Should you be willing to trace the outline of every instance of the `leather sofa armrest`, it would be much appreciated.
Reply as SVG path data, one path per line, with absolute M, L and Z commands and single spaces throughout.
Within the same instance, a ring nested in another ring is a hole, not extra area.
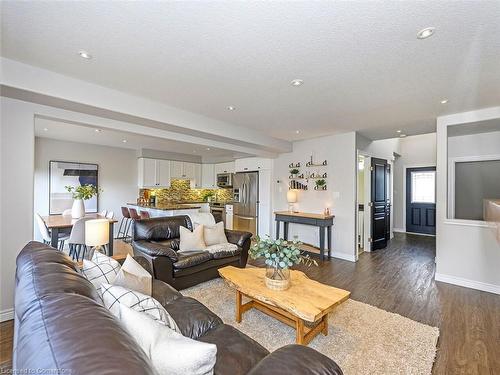
M 245 243 L 247 240 L 249 244 L 252 234 L 248 232 L 231 230 L 226 229 L 225 232 L 227 239 L 229 243 L 235 244 L 240 247 L 243 248 L 245 247 Z
M 171 247 L 157 243 L 152 242 L 145 240 L 139 240 L 137 241 L 133 241 L 132 245 L 134 250 L 134 255 L 137 252 L 146 254 L 152 257 L 157 257 L 161 256 L 168 257 L 173 263 L 177 262 L 178 258 L 177 254 Z
M 162 281 L 157 279 L 152 279 L 152 297 L 156 299 L 164 307 L 177 299 L 182 297 L 182 294 L 180 293 L 174 288 L 168 284 Z
M 265 375 L 269 374 L 278 375 L 305 375 L 309 374 L 320 375 L 343 375 L 342 370 L 334 361 L 310 347 L 295 344 L 285 346 L 271 353 L 262 360 L 250 371 L 248 375 Z

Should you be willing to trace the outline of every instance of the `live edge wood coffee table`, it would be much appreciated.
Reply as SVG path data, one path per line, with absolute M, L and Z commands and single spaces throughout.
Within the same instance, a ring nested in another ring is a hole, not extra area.
M 349 298 L 350 292 L 322 284 L 307 277 L 302 271 L 291 270 L 291 287 L 284 291 L 275 291 L 267 288 L 264 281 L 265 269 L 261 268 L 248 268 L 242 269 L 232 266 L 228 266 L 218 270 L 221 277 L 232 287 L 236 289 L 236 322 L 241 322 L 242 314 L 250 309 L 255 308 L 278 320 L 295 328 L 296 332 L 296 343 L 306 345 L 319 333 L 328 334 L 328 315 L 335 307 Z M 242 304 L 242 296 L 247 297 L 250 301 Z

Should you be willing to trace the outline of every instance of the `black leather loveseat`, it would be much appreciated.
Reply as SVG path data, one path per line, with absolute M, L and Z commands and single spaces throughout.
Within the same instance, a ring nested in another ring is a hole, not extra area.
M 67 256 L 55 249 L 38 242 L 31 242 L 18 254 L 16 276 L 13 373 L 30 374 L 116 375 L 133 374 L 150 375 L 157 374 L 147 356 L 119 322 L 102 304 L 95 288 L 78 270 L 78 265 Z M 308 375 L 342 374 L 340 368 L 329 358 L 310 348 L 297 345 L 286 346 L 270 354 L 265 348 L 233 327 L 223 323 L 221 319 L 196 300 L 183 296 L 168 285 L 158 280 L 153 280 L 152 294 L 169 312 L 185 336 L 217 345 L 217 355 L 214 375 Z M 137 261 L 147 269 L 149 262 L 137 256 Z
M 224 231 L 229 242 L 239 246 L 236 252 L 212 254 L 206 251 L 194 251 L 178 253 L 179 247 L 179 227 L 182 226 L 192 230 L 192 224 L 189 216 L 184 215 L 169 217 L 161 217 L 134 221 L 132 247 L 133 245 L 134 254 L 146 258 L 150 263 L 154 277 L 167 283 L 177 289 L 183 289 L 214 278 L 218 277 L 218 268 L 230 265 L 245 268 L 248 258 L 248 252 L 251 242 L 251 233 L 229 230 Z

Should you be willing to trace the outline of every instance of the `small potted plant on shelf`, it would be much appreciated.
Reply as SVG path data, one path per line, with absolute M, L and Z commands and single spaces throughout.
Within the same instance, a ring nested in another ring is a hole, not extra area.
M 76 187 L 72 186 L 65 186 L 65 188 L 68 192 L 72 194 L 72 198 L 74 199 L 72 207 L 72 218 L 78 219 L 85 216 L 85 211 L 84 200 L 90 199 L 98 193 L 98 190 L 96 186 L 91 184 L 86 184 L 84 185 L 80 185 Z
M 322 179 L 317 179 L 315 183 L 316 185 L 315 189 L 318 190 L 326 190 L 326 180 Z
M 270 289 L 279 291 L 288 289 L 290 285 L 290 272 L 289 268 L 294 265 L 303 263 L 309 266 L 313 264 L 317 266 L 317 262 L 311 258 L 300 249 L 302 243 L 296 240 L 288 241 L 281 239 L 273 240 L 268 237 L 263 239 L 257 236 L 255 244 L 249 249 L 249 254 L 252 259 L 265 258 L 266 268 L 265 284 Z
M 291 178 L 297 178 L 297 175 L 301 172 L 298 169 L 294 168 L 293 167 L 290 171 Z

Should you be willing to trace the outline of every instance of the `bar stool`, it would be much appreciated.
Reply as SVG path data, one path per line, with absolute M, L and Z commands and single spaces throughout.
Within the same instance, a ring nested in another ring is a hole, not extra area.
M 130 228 L 130 227 L 135 220 L 141 220 L 141 216 L 140 216 L 135 208 L 129 208 L 130 217 L 131 219 L 129 223 L 129 230 Z M 132 236 L 127 236 L 130 238 L 130 242 L 132 238 L 131 238 Z M 128 229 L 127 232 L 128 234 Z
M 122 218 L 121 220 L 116 238 L 126 240 L 128 236 L 128 230 L 131 222 L 131 218 L 129 210 L 127 207 L 122 206 L 121 208 Z
M 148 211 L 141 210 L 140 213 L 141 220 L 142 219 L 149 219 L 150 217 L 150 215 Z

